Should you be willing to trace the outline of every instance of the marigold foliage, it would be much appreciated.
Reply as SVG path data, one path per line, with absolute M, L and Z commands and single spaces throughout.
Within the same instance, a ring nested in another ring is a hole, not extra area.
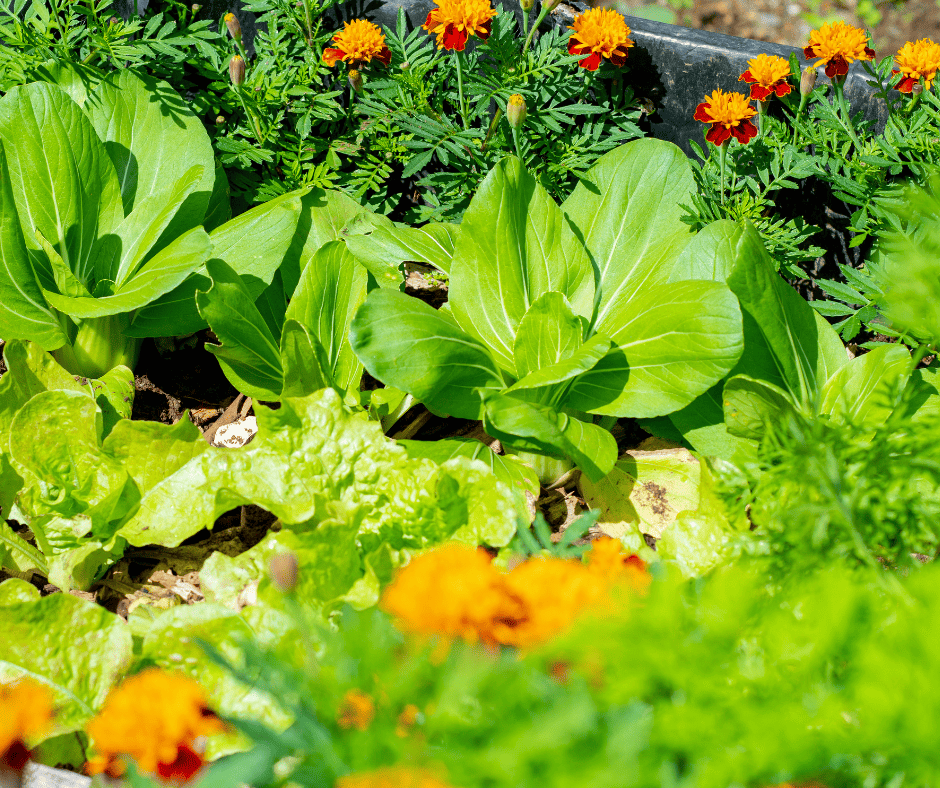
M 750 98 L 762 101 L 767 99 L 772 95 L 783 96 L 791 93 L 791 87 L 787 81 L 791 72 L 789 62 L 782 57 L 763 54 L 749 60 L 747 70 L 739 76 L 739 80 L 751 84 Z
M 865 31 L 840 21 L 823 25 L 820 29 L 811 31 L 809 44 L 804 48 L 804 56 L 809 59 L 816 58 L 815 67 L 825 64 L 825 73 L 830 79 L 837 76 L 843 77 L 847 74 L 849 65 L 854 61 L 873 60 L 876 53 L 867 46 L 868 42 Z
M 358 19 L 344 23 L 344 28 L 333 36 L 332 43 L 336 46 L 325 48 L 322 57 L 327 66 L 332 67 L 340 60 L 348 64 L 351 69 L 360 69 L 375 59 L 387 66 L 391 60 L 391 54 L 385 43 L 384 35 L 378 26 L 366 20 Z
M 721 145 L 729 141 L 732 136 L 744 145 L 757 135 L 757 129 L 750 119 L 758 113 L 751 105 L 748 98 L 736 92 L 727 93 L 717 88 L 705 101 L 697 106 L 694 116 L 696 120 L 712 124 L 706 135 L 706 140 L 716 145 Z
M 26 743 L 41 734 L 50 726 L 52 717 L 52 696 L 46 688 L 32 681 L 26 679 L 10 684 L 0 684 L 0 747 L 0 763 L 16 770 L 21 770 L 30 756 Z
M 451 788 L 447 784 L 428 771 L 406 767 L 388 767 L 380 769 L 349 775 L 339 778 L 335 784 L 335 788 Z
M 898 52 L 894 59 L 899 68 L 893 70 L 892 74 L 901 74 L 902 76 L 895 88 L 904 93 L 911 93 L 914 85 L 922 79 L 926 90 L 931 87 L 937 71 L 940 66 L 940 45 L 929 39 L 921 39 L 915 42 L 907 42 Z
M 201 687 L 187 677 L 151 668 L 129 678 L 110 694 L 101 713 L 88 724 L 87 731 L 93 742 L 97 754 L 87 765 L 88 772 L 118 775 L 123 772 L 122 755 L 134 759 L 140 772 L 157 775 L 164 780 L 190 780 L 204 763 L 196 748 L 196 740 L 200 737 L 222 732 L 225 725 L 208 709 Z
M 615 10 L 604 8 L 593 8 L 576 17 L 570 29 L 574 31 L 570 36 L 568 50 L 570 54 L 587 55 L 578 63 L 581 67 L 591 71 L 598 70 L 602 57 L 608 59 L 614 66 L 623 67 L 628 53 L 628 48 L 634 46 L 634 42 L 629 38 L 631 31 L 621 14 Z
M 497 14 L 488 0 L 436 0 L 437 8 L 432 9 L 422 27 L 431 34 L 436 36 L 438 48 L 457 51 L 464 51 L 469 36 L 476 36 L 485 42 L 491 33 L 492 20 Z
M 556 558 L 534 559 L 521 563 L 506 575 L 493 567 L 487 553 L 453 543 L 417 557 L 401 571 L 383 595 L 383 607 L 397 619 L 401 629 L 420 635 L 441 635 L 471 642 L 529 648 L 544 642 L 566 629 L 587 609 L 610 604 L 612 587 L 623 584 L 637 591 L 644 591 L 649 580 L 644 563 L 634 556 L 624 555 L 619 541 L 607 538 L 598 541 L 587 555 L 588 564 Z

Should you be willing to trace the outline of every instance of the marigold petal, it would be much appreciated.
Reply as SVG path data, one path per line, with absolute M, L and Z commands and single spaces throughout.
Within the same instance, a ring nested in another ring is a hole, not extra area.
M 757 136 L 758 132 L 757 127 L 749 120 L 745 120 L 737 126 L 730 128 L 731 135 L 735 137 L 740 144 L 745 144 Z
M 390 50 L 386 46 L 374 57 L 386 66 L 390 65 L 391 59 L 391 54 Z
M 775 91 L 777 96 L 780 97 L 787 95 L 792 92 L 792 87 L 787 81 L 782 81 L 775 86 Z
M 324 63 L 329 67 L 335 66 L 336 62 L 343 59 L 345 53 L 341 50 L 333 48 L 328 48 L 324 50 L 322 58 Z
M 773 92 L 771 89 L 758 84 L 752 84 L 750 90 L 750 98 L 756 100 L 763 100 L 769 97 Z
M 201 756 L 187 745 L 181 745 L 178 749 L 176 759 L 169 763 L 158 763 L 157 772 L 160 778 L 165 781 L 178 781 L 184 783 L 189 782 L 200 770 L 204 762 Z
M 464 30 L 458 30 L 454 24 L 448 24 L 445 29 L 442 40 L 444 49 L 458 51 L 464 51 L 468 37 L 468 33 Z
M 708 123 L 714 122 L 710 112 L 710 105 L 707 103 L 700 103 L 697 107 L 693 117 L 696 120 Z
M 593 72 L 598 69 L 601 61 L 601 54 L 594 52 L 587 57 L 579 61 L 579 66 Z
M 803 49 L 805 59 L 811 59 L 817 56 L 812 46 L 808 46 Z
M 911 93 L 914 85 L 918 81 L 911 77 L 906 77 L 901 79 L 895 87 L 896 90 L 903 93 Z
M 731 136 L 731 130 L 718 123 L 713 123 L 705 138 L 707 141 L 719 146 L 729 140 Z
M 486 20 L 485 22 L 478 26 L 478 30 L 477 35 L 482 41 L 486 41 L 491 34 L 492 24 L 492 20 Z
M 747 70 L 741 74 L 738 80 L 749 83 L 758 81 L 753 77 L 750 71 L 751 70 Z

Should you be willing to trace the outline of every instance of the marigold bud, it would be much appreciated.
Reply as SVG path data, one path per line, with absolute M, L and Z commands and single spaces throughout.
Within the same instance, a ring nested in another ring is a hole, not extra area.
M 270 564 L 270 577 L 272 582 L 276 588 L 285 593 L 289 593 L 296 587 L 298 572 L 298 560 L 295 554 L 288 552 L 278 554 L 272 557 Z
M 352 90 L 356 92 L 357 94 L 362 92 L 363 86 L 363 79 L 360 71 L 355 69 L 350 69 L 348 73 L 348 82 Z
M 534 0 L 520 0 L 520 2 L 523 12 L 529 12 L 534 5 Z
M 197 14 L 202 8 L 202 4 L 192 4 L 191 7 L 191 11 L 193 14 Z
M 224 22 L 232 38 L 239 43 L 242 41 L 242 31 L 239 20 L 237 18 L 233 13 L 229 12 L 224 17 Z
M 922 82 L 918 82 L 913 85 L 911 91 L 914 96 L 918 96 L 922 94 L 924 90 L 924 86 Z
M 507 102 L 506 115 L 507 119 L 510 125 L 513 129 L 518 129 L 524 122 L 526 118 L 526 104 L 523 96 L 519 94 L 512 94 Z
M 555 10 L 560 4 L 561 0 L 542 0 L 542 5 L 546 12 L 551 12 Z
M 245 81 L 246 67 L 243 58 L 239 55 L 234 55 L 229 62 L 229 72 L 231 81 L 233 85 L 238 86 L 242 85 Z
M 216 117 L 215 122 L 216 125 L 222 125 L 226 122 L 226 118 L 224 116 L 220 115 Z
M 800 83 L 800 90 L 801 96 L 808 96 L 813 90 L 815 86 L 817 77 L 817 69 L 811 66 L 807 66 L 803 72 Z

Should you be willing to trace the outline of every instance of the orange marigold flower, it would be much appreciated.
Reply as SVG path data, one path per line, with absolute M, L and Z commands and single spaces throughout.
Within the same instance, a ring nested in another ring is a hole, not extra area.
M 929 39 L 921 39 L 915 42 L 906 42 L 894 58 L 899 68 L 892 71 L 892 74 L 903 74 L 895 88 L 901 92 L 911 93 L 914 85 L 923 79 L 925 90 L 930 88 L 940 65 L 940 45 Z
M 497 15 L 489 0 L 435 0 L 437 7 L 431 10 L 422 28 L 436 36 L 438 49 L 463 51 L 469 36 L 477 36 L 483 41 L 487 40 L 491 32 L 492 18 Z
M 590 554 L 590 564 L 560 559 L 531 559 L 520 564 L 506 575 L 494 568 L 486 554 L 460 545 L 448 545 L 417 557 L 398 574 L 383 596 L 383 608 L 394 616 L 402 629 L 418 634 L 460 637 L 467 641 L 528 648 L 546 641 L 568 628 L 584 610 L 608 603 L 614 585 L 625 584 L 638 591 L 644 590 L 649 581 L 643 562 L 634 556 L 624 555 L 619 541 L 602 539 Z
M 362 772 L 340 777 L 335 784 L 335 788 L 451 788 L 428 770 L 397 766 L 377 769 L 369 772 Z
M 728 142 L 733 135 L 741 144 L 745 144 L 757 135 L 757 128 L 749 119 L 757 114 L 755 109 L 751 106 L 747 97 L 736 92 L 726 93 L 717 88 L 705 101 L 697 106 L 694 116 L 696 120 L 712 124 L 706 135 L 706 140 L 718 146 Z
M 461 638 L 468 642 L 495 644 L 494 621 L 516 620 L 523 615 L 521 604 L 507 593 L 504 576 L 492 567 L 489 556 L 483 551 L 458 544 L 449 544 L 418 556 L 399 572 L 383 594 L 383 608 L 396 618 L 401 629 L 423 635 L 441 635 Z
M 120 757 L 126 756 L 134 760 L 142 773 L 157 774 L 163 781 L 187 782 L 193 778 L 205 762 L 197 750 L 197 738 L 224 731 L 224 723 L 208 709 L 201 687 L 188 677 L 151 668 L 125 680 L 119 687 L 111 692 L 101 712 L 85 728 L 94 743 L 97 754 L 85 767 L 90 774 L 105 772 L 118 777 L 124 770 Z
M 748 61 L 748 69 L 739 77 L 739 81 L 751 83 L 750 99 L 764 101 L 774 94 L 780 97 L 791 93 L 791 87 L 787 80 L 790 75 L 790 66 L 787 60 L 778 56 L 762 54 Z
M 350 689 L 345 695 L 339 710 L 337 720 L 339 727 L 349 730 L 354 728 L 361 731 L 367 730 L 375 716 L 375 704 L 370 696 L 358 689 Z
M 631 31 L 622 15 L 615 10 L 604 8 L 592 8 L 576 17 L 570 29 L 574 31 L 569 38 L 568 53 L 575 55 L 587 55 L 579 62 L 579 66 L 591 71 L 597 71 L 602 57 L 608 59 L 615 67 L 622 67 L 628 54 L 628 48 L 634 46 L 634 42 L 629 38 Z
M 593 573 L 598 574 L 613 583 L 624 582 L 634 590 L 640 592 L 646 591 L 652 581 L 645 562 L 636 555 L 624 552 L 622 544 L 619 540 L 604 536 L 594 541 L 586 556 L 588 563 L 588 567 Z
M 52 712 L 52 697 L 50 692 L 43 686 L 33 681 L 24 679 L 11 684 L 0 684 L 0 770 L 4 766 L 17 772 L 24 768 L 31 755 L 27 743 L 47 730 L 51 726 Z
M 865 31 L 840 21 L 826 24 L 819 29 L 811 31 L 809 44 L 804 48 L 804 55 L 807 59 L 819 58 L 814 64 L 815 68 L 825 63 L 825 75 L 831 79 L 835 77 L 844 77 L 848 72 L 849 65 L 856 60 L 871 60 L 875 58 L 875 52 L 867 46 L 868 42 Z
M 521 648 L 532 648 L 567 630 L 584 610 L 607 602 L 610 585 L 601 574 L 591 572 L 589 568 L 580 562 L 554 558 L 529 560 L 515 567 L 506 578 L 510 591 L 523 602 L 526 616 L 514 621 L 497 622 L 496 634 L 500 643 Z
M 346 63 L 353 69 L 360 69 L 375 59 L 387 66 L 391 60 L 391 54 L 385 43 L 384 36 L 379 27 L 366 20 L 359 19 L 344 23 L 344 29 L 333 35 L 332 42 L 335 46 L 326 48 L 321 57 L 328 67 L 333 67 L 339 59 Z

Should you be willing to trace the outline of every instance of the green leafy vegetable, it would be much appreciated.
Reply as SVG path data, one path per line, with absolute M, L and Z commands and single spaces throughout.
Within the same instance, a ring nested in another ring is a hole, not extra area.
M 510 449 L 571 460 L 593 481 L 599 481 L 612 469 L 618 453 L 611 434 L 588 415 L 657 417 L 684 407 L 724 377 L 737 362 L 742 349 L 740 315 L 736 300 L 723 283 L 673 275 L 690 240 L 677 205 L 692 187 L 689 165 L 675 146 L 646 139 L 625 145 L 601 157 L 561 207 L 514 157 L 505 158 L 491 171 L 468 207 L 458 231 L 447 229 L 453 240 L 448 309 L 437 312 L 417 300 L 389 291 L 372 291 L 351 325 L 350 342 L 372 376 L 411 394 L 436 413 L 483 420 L 488 432 Z M 413 237 L 403 232 L 404 245 Z M 391 228 L 382 235 L 397 237 Z

